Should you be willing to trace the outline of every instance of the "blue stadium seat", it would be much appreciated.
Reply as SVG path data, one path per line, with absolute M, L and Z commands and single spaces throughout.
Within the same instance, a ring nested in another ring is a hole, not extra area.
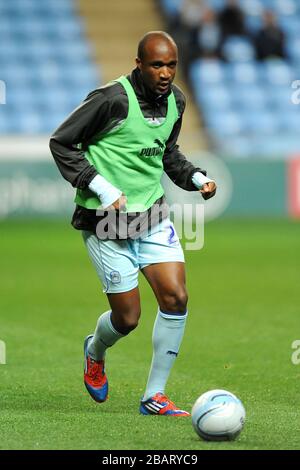
M 7 108 L 7 106 L 2 106 L 1 104 L 0 109 L 0 134 L 6 134 L 10 132 L 10 123 L 9 116 Z
M 249 110 L 249 112 L 253 110 L 257 110 L 263 112 L 268 104 L 268 96 L 263 87 L 255 85 L 245 85 L 243 86 L 236 86 L 231 89 L 232 101 L 237 109 L 245 110 Z
M 259 18 L 261 15 L 263 11 L 264 7 L 263 2 L 260 0 L 243 0 L 240 3 L 246 16 L 246 20 L 248 18 Z
M 244 62 L 253 61 L 256 55 L 254 48 L 250 40 L 244 37 L 240 36 L 230 36 L 224 43 L 222 49 L 223 54 L 226 60 L 233 62 Z
M 65 42 L 59 46 L 58 43 L 54 56 L 57 60 L 61 60 L 63 62 L 67 60 L 69 62 L 75 61 L 82 60 L 90 61 L 91 59 L 92 47 L 87 44 L 81 41 L 69 41 Z
M 2 40 L 4 40 L 10 36 L 12 36 L 14 32 L 14 27 L 12 23 L 6 20 L 8 19 L 2 16 L 0 11 L 0 36 Z
M 230 137 L 239 134 L 243 132 L 243 122 L 240 118 L 239 114 L 232 112 L 221 113 L 219 112 L 210 112 L 212 113 L 207 113 L 205 117 L 206 123 L 208 127 L 211 131 L 213 135 L 218 136 Z
M 8 2 L 1 2 L 0 11 L 2 15 L 4 14 L 7 16 L 26 15 L 26 14 L 31 16 L 40 13 L 41 17 L 52 14 L 58 16 L 74 16 L 74 2 L 69 0 L 50 0 L 46 1 L 32 0 L 11 0 Z
M 300 63 L 300 37 L 295 37 L 288 41 L 286 48 L 289 56 L 295 63 Z
M 287 16 L 291 18 L 298 13 L 299 13 L 299 4 L 298 0 L 275 0 L 274 3 L 273 7 L 275 11 L 278 15 L 282 17 Z
M 261 67 L 262 75 L 264 80 L 272 86 L 290 86 L 292 80 L 293 72 L 293 68 L 287 63 L 283 60 L 270 60 L 265 62 Z
M 39 17 L 31 17 L 14 19 L 14 24 L 13 31 L 16 38 L 17 39 L 33 40 L 31 39 L 51 40 L 58 41 L 63 39 L 70 41 L 80 39 L 82 42 L 83 29 L 82 24 L 69 19 L 62 18 L 56 19 L 52 17 L 41 20 Z
M 179 12 L 182 4 L 182 0 L 161 0 L 161 5 L 166 15 L 172 17 L 176 16 Z
M 17 129 L 18 133 L 24 134 L 35 135 L 40 133 L 42 127 L 41 120 L 42 122 L 42 117 L 38 111 L 28 111 L 25 113 L 15 113 L 14 121 Z
M 36 99 L 34 91 L 28 89 L 23 83 L 18 87 L 11 88 L 8 84 L 7 91 L 7 106 L 15 112 L 19 114 L 23 112 L 26 115 L 27 109 L 36 109 Z
M 227 63 L 217 60 L 198 60 L 190 67 L 190 77 L 197 103 L 202 112 L 205 124 L 212 140 L 219 151 L 242 157 L 253 155 L 287 155 L 292 152 L 300 152 L 300 135 L 299 131 L 300 105 L 293 104 L 292 99 L 293 93 L 300 101 L 300 90 L 292 89 L 292 83 L 296 80 L 300 80 L 300 2 L 296 0 L 238 0 L 246 14 L 246 25 L 250 31 L 256 32 L 262 24 L 261 15 L 264 9 L 272 9 L 278 16 L 279 23 L 286 33 L 287 45 L 286 49 L 290 60 L 272 59 L 261 62 L 256 61 L 255 52 L 251 43 L 243 38 L 232 37 L 226 43 L 224 50 Z M 225 0 L 208 0 L 209 4 L 217 9 L 225 5 Z
M 41 132 L 51 132 L 86 96 L 89 91 L 99 86 L 99 73 L 92 60 L 92 49 L 85 39 L 83 25 L 81 20 L 76 13 L 73 0 L 11 0 L 7 2 L 0 2 L 0 62 L 1 78 L 7 85 L 7 105 L 1 108 L 0 121 L 0 132 L 33 134 Z
M 283 86 L 281 87 L 266 87 L 265 91 L 268 95 L 270 104 L 274 108 L 275 112 L 282 113 L 286 113 L 291 111 L 293 106 L 292 99 L 293 92 L 294 90 L 290 87 Z
M 247 30 L 252 34 L 256 34 L 260 29 L 262 26 L 262 20 L 261 16 L 255 15 L 249 15 L 245 17 L 245 22 Z
M 247 132 L 252 133 L 257 135 L 262 134 L 262 135 L 275 134 L 280 126 L 279 125 L 278 116 L 273 114 L 271 111 L 253 110 L 249 111 L 245 110 L 244 112 L 240 111 L 239 115 Z
M 231 105 L 231 99 L 230 94 L 227 88 L 221 84 L 217 85 L 213 85 L 202 87 L 200 86 L 195 89 L 195 93 L 196 99 L 201 109 L 205 108 L 208 112 L 215 109 L 229 109 Z
M 280 19 L 280 25 L 284 31 L 288 36 L 295 37 L 299 36 L 300 28 L 300 17 L 296 15 L 291 17 L 283 16 Z
M 80 85 L 78 86 L 85 85 L 88 89 L 95 88 L 98 84 L 98 74 L 96 68 L 89 64 L 84 64 L 78 67 L 76 63 L 68 66 L 61 77 L 61 81 L 63 85 Z
M 27 67 L 23 64 L 17 61 L 11 62 L 5 64 L 1 73 L 1 79 L 5 81 L 8 87 L 12 86 L 20 83 L 24 85 L 30 82 L 35 71 Z
M 300 111 L 300 105 L 296 106 L 295 105 L 291 105 L 291 107 L 290 112 L 282 113 L 280 113 L 278 117 L 279 125 L 280 129 L 284 131 L 289 132 L 290 134 L 294 133 L 298 135 L 299 133 Z
M 230 63 L 225 66 L 227 69 L 227 76 L 230 84 L 236 83 L 237 84 L 254 84 L 260 80 L 260 70 L 256 63 L 257 62 L 246 62 L 244 63 Z
M 54 112 L 56 111 L 67 110 L 68 113 L 71 109 L 71 100 L 69 91 L 67 88 L 50 86 L 40 90 L 36 95 L 36 101 L 41 109 Z
M 280 134 L 272 136 L 272 138 L 268 139 L 261 139 L 258 143 L 258 147 L 260 151 L 260 155 L 268 156 L 272 159 L 277 156 L 284 156 L 287 158 L 293 154 L 299 154 L 300 150 L 300 139 L 298 134 L 292 133 L 284 133 L 280 132 Z
M 230 155 L 230 157 L 236 157 L 240 158 L 247 157 L 253 153 L 254 149 L 254 145 L 253 138 L 249 138 L 245 136 L 241 135 L 234 135 L 229 137 L 231 139 L 225 139 L 221 137 L 214 138 L 214 142 L 217 146 L 217 150 L 221 152 L 226 155 Z
M 220 61 L 212 59 L 212 60 L 206 59 L 208 60 L 197 60 L 191 65 L 190 72 L 191 81 L 192 81 L 194 85 L 200 83 L 211 84 L 215 83 L 216 85 L 225 79 L 224 73 L 225 69 L 222 65 Z
M 211 8 L 218 11 L 219 10 L 221 10 L 224 6 L 225 3 L 224 0 L 207 0 L 207 2 L 206 2 L 209 6 Z
M 0 44 L 0 64 L 11 61 L 12 58 L 17 58 L 20 54 L 20 45 L 10 40 L 3 40 Z M 2 71 L 3 67 L 1 67 L 1 73 L 2 75 Z

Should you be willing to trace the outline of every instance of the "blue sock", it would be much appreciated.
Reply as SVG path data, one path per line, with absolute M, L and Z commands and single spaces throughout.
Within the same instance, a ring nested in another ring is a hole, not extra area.
M 165 313 L 159 310 L 158 312 L 154 326 L 152 339 L 153 345 L 153 357 L 147 384 L 143 399 L 144 401 L 159 392 L 164 393 L 165 386 L 174 362 L 178 354 L 184 332 L 187 315 L 187 313 Z

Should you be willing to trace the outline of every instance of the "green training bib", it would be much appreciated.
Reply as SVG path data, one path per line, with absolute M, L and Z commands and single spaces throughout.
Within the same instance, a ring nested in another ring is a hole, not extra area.
M 161 197 L 164 193 L 161 183 L 161 179 L 163 171 L 163 164 L 162 160 L 166 146 L 167 141 L 178 118 L 178 112 L 175 98 L 173 92 L 168 96 L 168 106 L 166 118 L 162 124 L 154 125 L 145 119 L 143 115 L 133 88 L 125 76 L 116 79 L 124 88 L 128 97 L 128 115 L 119 127 L 106 133 L 100 134 L 95 138 L 95 142 L 91 143 L 86 151 L 85 156 L 88 160 L 106 180 L 122 191 L 127 196 L 127 203 L 126 208 L 127 212 L 142 212 L 150 208 L 157 199 Z M 100 209 L 101 205 L 98 197 L 90 189 L 78 190 L 75 199 L 77 204 L 89 209 Z

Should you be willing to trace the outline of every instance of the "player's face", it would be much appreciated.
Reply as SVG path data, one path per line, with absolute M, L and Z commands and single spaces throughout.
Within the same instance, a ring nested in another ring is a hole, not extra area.
M 146 45 L 143 60 L 137 58 L 136 61 L 137 66 L 140 70 L 145 83 L 151 90 L 153 92 L 158 95 L 168 93 L 171 84 L 175 77 L 176 70 L 178 59 L 177 49 L 175 45 L 166 41 L 162 41 L 158 39 L 152 39 Z

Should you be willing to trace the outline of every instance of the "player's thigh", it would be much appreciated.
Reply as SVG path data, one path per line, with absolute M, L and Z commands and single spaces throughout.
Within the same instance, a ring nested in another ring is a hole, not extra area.
M 157 299 L 160 308 L 164 311 L 172 311 L 177 312 L 185 311 L 188 299 L 186 286 L 185 264 L 182 262 L 163 262 L 161 263 L 152 264 L 143 268 L 142 271 L 150 285 Z
M 186 309 L 187 295 L 185 284 L 185 272 L 184 255 L 175 227 L 168 217 L 159 224 L 152 229 L 148 235 L 141 238 L 139 246 L 138 257 L 140 268 L 147 279 L 153 290 L 162 309 L 181 312 Z
M 104 292 L 108 294 L 113 293 L 122 293 L 130 291 L 134 289 L 138 286 L 138 274 L 139 268 L 137 259 L 135 254 L 127 240 L 99 240 L 97 236 L 93 233 L 88 231 L 83 231 L 82 235 L 90 257 L 96 269 L 98 276 L 102 283 Z
M 138 249 L 138 260 L 141 271 L 148 265 L 157 263 L 174 262 L 184 262 L 184 254 L 175 227 L 168 217 L 159 224 L 152 228 L 148 234 L 140 238 Z

